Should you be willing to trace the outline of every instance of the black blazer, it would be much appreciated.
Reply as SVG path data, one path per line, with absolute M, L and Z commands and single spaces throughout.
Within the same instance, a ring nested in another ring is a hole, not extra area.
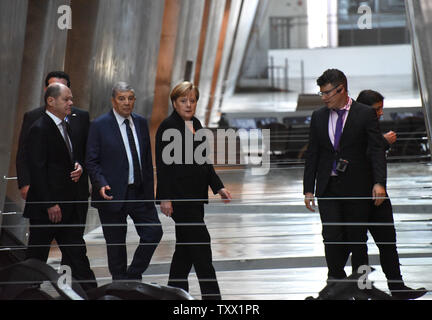
M 328 124 L 330 111 L 327 107 L 323 107 L 313 112 L 311 120 L 308 149 L 305 156 L 304 183 L 304 193 L 315 193 L 319 198 L 325 190 L 331 174 L 332 165 L 335 159 L 341 158 L 350 161 L 345 173 L 339 173 L 345 196 L 358 197 L 370 197 L 373 185 L 379 183 L 384 186 L 386 185 L 386 167 L 385 152 L 376 114 L 371 107 L 353 101 L 342 134 L 340 142 L 340 151 L 336 154 L 328 134 Z M 368 154 L 374 161 L 369 161 Z
M 177 199 L 185 200 L 186 199 L 201 199 L 202 201 L 195 202 L 179 201 L 176 204 L 208 203 L 208 187 L 210 187 L 215 195 L 224 186 L 214 169 L 211 163 L 197 164 L 194 158 L 192 163 L 186 165 L 185 154 L 186 147 L 185 144 L 185 122 L 174 109 L 171 115 L 162 122 L 157 131 L 155 140 L 157 176 L 157 190 L 156 197 L 159 203 L 162 200 L 169 200 L 173 201 Z M 182 138 L 181 145 L 181 164 L 166 164 L 162 158 L 162 152 L 169 144 L 173 145 L 173 138 L 168 141 L 162 141 L 163 132 L 169 129 L 176 129 L 180 133 Z M 195 117 L 192 119 L 195 132 L 202 128 L 200 121 Z M 197 147 L 203 143 L 203 141 L 194 141 L 193 148 L 194 154 Z
M 38 219 L 48 219 L 47 209 L 58 203 L 62 210 L 62 222 L 67 221 L 71 216 L 73 207 L 70 202 L 78 200 L 79 190 L 78 183 L 73 182 L 70 177 L 70 173 L 74 170 L 74 163 L 70 158 L 69 153 L 62 135 L 53 120 L 45 113 L 30 127 L 27 142 L 27 161 L 31 182 L 24 211 L 24 217 Z M 76 144 L 72 135 L 71 137 L 72 145 Z
M 124 204 L 120 201 L 126 199 L 129 173 L 129 165 L 125 148 L 118 123 L 112 110 L 107 113 L 100 116 L 91 123 L 88 139 L 86 157 L 86 164 L 92 185 L 92 206 L 101 209 L 114 212 L 119 211 Z M 145 203 L 146 207 L 150 210 L 155 209 L 154 200 L 154 175 L 148 126 L 145 118 L 133 112 L 131 115 L 137 134 L 140 151 L 142 182 L 143 180 L 141 193 L 143 200 L 153 200 Z M 100 188 L 106 185 L 110 185 L 112 191 L 113 201 L 107 201 L 102 198 L 99 193 Z
M 80 200 L 87 200 L 89 196 L 89 188 L 87 171 L 85 167 L 85 158 L 86 144 L 90 122 L 88 112 L 74 107 L 73 106 L 71 114 L 68 118 L 71 130 L 71 139 L 73 146 L 75 160 L 80 163 L 83 168 L 83 173 L 78 183 Z M 21 188 L 26 185 L 31 184 L 30 174 L 28 160 L 28 153 L 26 147 L 28 145 L 27 141 L 31 127 L 41 116 L 45 114 L 45 107 L 41 107 L 25 112 L 19 138 L 16 160 L 16 166 L 18 182 L 18 187 Z

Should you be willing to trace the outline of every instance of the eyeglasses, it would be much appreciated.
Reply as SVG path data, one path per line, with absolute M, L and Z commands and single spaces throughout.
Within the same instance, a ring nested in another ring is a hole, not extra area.
M 334 90 L 339 87 L 340 84 L 337 85 L 331 89 L 326 91 L 321 92 L 320 90 L 317 94 L 320 96 L 328 95 L 329 94 Z

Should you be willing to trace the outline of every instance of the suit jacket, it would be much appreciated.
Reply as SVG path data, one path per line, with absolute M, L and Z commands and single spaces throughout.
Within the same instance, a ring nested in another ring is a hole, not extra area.
M 78 183 L 79 191 L 79 200 L 87 200 L 89 196 L 89 190 L 88 177 L 85 165 L 85 158 L 86 144 L 90 122 L 89 119 L 89 113 L 72 106 L 72 113 L 68 118 L 71 130 L 71 139 L 73 146 L 75 160 L 79 162 L 83 168 L 83 173 Z M 45 107 L 40 107 L 25 113 L 19 137 L 18 148 L 16 159 L 16 166 L 18 182 L 18 187 L 21 188 L 26 185 L 31 184 L 30 173 L 28 161 L 28 151 L 27 149 L 29 133 L 32 126 L 35 122 L 45 114 Z
M 386 164 L 384 148 L 376 114 L 371 107 L 353 101 L 341 136 L 339 152 L 335 152 L 328 133 L 328 126 L 330 111 L 327 107 L 323 107 L 313 112 L 310 127 L 310 132 L 304 172 L 304 193 L 315 193 L 319 198 L 324 192 L 330 178 L 333 162 L 340 158 L 350 161 L 345 173 L 339 173 L 345 196 L 358 197 L 366 197 L 371 196 L 372 187 L 376 183 L 386 186 Z
M 208 187 L 210 186 L 215 195 L 224 186 L 211 164 L 197 164 L 194 159 L 192 164 L 186 164 L 185 157 L 185 122 L 174 109 L 172 114 L 161 123 L 157 131 L 155 144 L 156 154 L 157 178 L 157 193 L 156 197 L 158 201 L 162 200 L 189 199 L 203 199 L 202 203 L 208 203 Z M 162 134 L 169 129 L 176 129 L 181 134 L 182 140 L 182 160 L 181 164 L 166 164 L 162 158 L 162 152 L 167 145 L 174 142 L 168 141 L 162 141 Z M 202 128 L 200 121 L 195 116 L 192 120 L 195 132 Z M 194 141 L 193 147 L 194 155 L 196 148 L 203 142 L 199 141 Z M 178 201 L 177 205 L 197 203 L 197 202 Z
M 382 133 L 382 141 L 385 151 L 388 151 L 391 147 L 391 145 L 384 136 Z
M 101 209 L 109 211 L 119 211 L 124 204 L 118 200 L 125 200 L 128 186 L 129 166 L 126 150 L 118 123 L 112 110 L 111 111 L 97 118 L 91 123 L 89 133 L 87 145 L 86 164 L 92 186 L 92 206 Z M 149 132 L 146 119 L 138 114 L 132 113 L 131 115 L 137 134 L 140 151 L 142 181 L 141 192 L 143 195 L 143 200 L 154 200 L 154 177 Z M 107 201 L 102 198 L 99 193 L 100 188 L 107 185 L 111 186 L 113 201 Z M 154 202 L 145 202 L 147 206 L 154 207 Z
M 385 138 L 380 129 L 382 141 L 382 144 L 384 148 L 385 152 L 385 156 L 386 164 L 385 162 L 386 168 L 386 172 L 387 170 L 387 151 L 391 148 L 391 144 Z M 368 158 L 371 162 L 372 161 L 371 156 L 370 150 L 368 148 L 367 152 Z M 385 185 L 384 185 L 385 187 L 387 186 Z
M 27 161 L 31 183 L 28 194 L 23 216 L 27 218 L 40 219 L 48 219 L 47 209 L 59 203 L 62 210 L 62 221 L 64 222 L 70 219 L 73 212 L 71 202 L 78 200 L 79 190 L 78 183 L 73 182 L 70 177 L 70 173 L 74 170 L 74 163 L 71 159 L 65 142 L 63 137 L 55 123 L 45 112 L 41 117 L 31 126 L 27 140 Z M 71 138 L 72 144 L 76 145 L 73 135 Z

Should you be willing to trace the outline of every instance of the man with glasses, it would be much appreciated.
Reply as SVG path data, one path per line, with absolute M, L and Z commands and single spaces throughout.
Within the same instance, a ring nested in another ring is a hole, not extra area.
M 375 206 L 381 205 L 386 195 L 385 185 L 386 177 L 385 154 L 376 114 L 372 108 L 358 103 L 349 97 L 346 76 L 338 69 L 328 69 L 317 80 L 317 85 L 321 88 L 319 93 L 325 106 L 313 112 L 311 120 L 309 140 L 304 171 L 304 185 L 305 205 L 311 211 L 315 211 L 314 193 L 318 200 L 318 206 L 321 220 L 323 225 L 322 233 L 328 270 L 328 282 L 333 283 L 346 277 L 344 268 L 350 253 L 353 252 L 352 261 L 353 270 L 357 270 L 361 265 L 368 265 L 367 246 L 367 232 L 366 225 L 372 196 Z M 368 149 L 372 162 L 367 158 Z

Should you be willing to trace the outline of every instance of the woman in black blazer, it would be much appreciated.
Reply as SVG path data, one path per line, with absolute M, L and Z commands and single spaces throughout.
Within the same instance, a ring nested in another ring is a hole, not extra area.
M 211 164 L 207 162 L 202 164 L 194 157 L 196 148 L 201 145 L 203 141 L 193 141 L 196 132 L 202 128 L 200 121 L 194 117 L 199 96 L 198 88 L 189 82 L 182 82 L 173 89 L 170 96 L 174 109 L 171 115 L 162 122 L 157 131 L 156 136 L 157 199 L 160 204 L 162 212 L 168 217 L 172 217 L 176 224 L 176 246 L 171 265 L 168 285 L 181 288 L 188 292 L 188 276 L 193 265 L 199 281 L 202 299 L 221 299 L 220 292 L 212 262 L 212 254 L 210 244 L 210 236 L 204 221 L 204 203 L 208 203 L 208 187 L 210 186 L 214 194 L 219 193 L 224 202 L 229 202 L 231 198 L 230 192 L 224 186 Z

